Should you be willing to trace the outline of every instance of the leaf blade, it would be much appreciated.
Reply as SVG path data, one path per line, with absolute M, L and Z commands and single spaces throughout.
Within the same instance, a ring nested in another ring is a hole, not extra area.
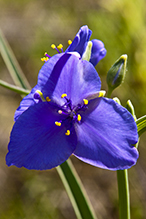
M 141 117 L 138 119 L 136 121 L 138 131 L 138 135 L 141 136 L 146 130 L 146 115 L 142 117 Z

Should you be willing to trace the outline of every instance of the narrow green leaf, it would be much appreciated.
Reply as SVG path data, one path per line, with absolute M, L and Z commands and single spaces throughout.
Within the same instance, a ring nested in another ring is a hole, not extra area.
M 96 217 L 90 202 L 84 188 L 76 171 L 70 159 L 68 159 L 68 160 L 59 166 L 58 165 L 57 170 L 63 183 L 66 190 L 73 206 L 77 217 L 79 219 L 94 219 L 98 218 Z
M 12 51 L 10 47 L 1 30 L 0 31 L 0 51 L 6 65 L 10 73 L 12 78 L 16 85 L 17 86 L 21 87 L 25 89 L 29 89 L 31 88 L 29 84 L 20 67 L 17 60 L 16 59 L 13 52 Z
M 140 137 L 142 133 L 146 131 L 146 115 L 136 120 L 137 127 L 139 136 Z
M 18 93 L 20 94 L 27 95 L 30 93 L 30 90 L 28 90 L 18 87 L 14 85 L 12 85 L 2 80 L 0 80 L 0 85 L 8 89 Z
M 62 181 L 64 185 L 70 199 L 75 212 L 78 219 L 96 219 L 96 217 L 90 202 L 83 186 L 80 180 L 78 175 L 75 170 L 74 167 L 69 159 L 65 162 L 56 168 Z M 2 33 L 1 31 L 0 34 L 0 48 L 2 56 L 9 70 L 15 84 L 20 87 L 26 89 L 25 91 L 31 89 L 29 84 L 26 79 L 14 55 L 12 51 Z

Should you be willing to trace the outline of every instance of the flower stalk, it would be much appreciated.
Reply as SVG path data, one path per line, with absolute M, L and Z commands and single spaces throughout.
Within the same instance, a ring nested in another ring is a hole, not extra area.
M 124 170 L 118 170 L 117 173 L 118 190 L 119 200 L 119 219 L 130 219 L 130 198 L 129 191 L 128 174 L 128 170 L 126 169 Z
M 118 189 L 119 205 L 119 219 L 128 219 L 132 218 L 130 216 L 130 198 L 129 187 L 128 174 L 128 170 L 126 169 L 122 170 L 117 170 L 117 179 Z M 108 97 L 110 97 L 113 90 L 112 88 L 109 93 L 108 91 Z M 119 103 L 121 106 L 120 100 L 117 98 L 115 98 L 115 101 Z M 130 105 L 131 107 L 131 102 L 127 102 L 129 103 L 128 107 Z

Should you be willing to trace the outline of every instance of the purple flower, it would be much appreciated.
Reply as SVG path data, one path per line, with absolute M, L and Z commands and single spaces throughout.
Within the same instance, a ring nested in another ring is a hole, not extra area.
M 9 152 L 6 157 L 6 162 L 8 166 L 14 165 L 18 167 L 41 170 L 50 169 L 59 165 L 68 159 L 72 154 L 83 161 L 92 165 L 106 169 L 113 170 L 129 168 L 136 163 L 138 156 L 138 151 L 133 145 L 137 143 L 138 137 L 136 124 L 131 114 L 124 108 L 111 99 L 102 97 L 100 92 L 101 84 L 100 79 L 93 65 L 89 62 L 81 59 L 74 54 L 66 53 L 62 53 L 54 56 L 44 64 L 38 75 L 38 82 L 29 95 L 24 98 L 21 103 L 15 114 L 15 123 L 12 130 L 8 147 Z
M 82 26 L 76 35 L 71 45 L 67 48 L 66 52 L 71 52 L 75 51 L 79 53 L 81 57 L 82 57 L 85 51 L 91 35 L 92 33 L 92 31 L 85 25 L 86 26 Z M 90 42 L 92 42 L 92 46 L 90 62 L 95 66 L 101 59 L 105 57 L 106 53 L 106 48 L 105 50 L 104 45 L 102 41 L 95 39 Z

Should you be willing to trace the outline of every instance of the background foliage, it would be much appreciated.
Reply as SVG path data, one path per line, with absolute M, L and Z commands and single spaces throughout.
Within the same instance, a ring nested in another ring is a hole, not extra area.
M 84 0 L 78 1 L 74 0 L 70 1 L 64 0 L 44 0 L 40 1 L 32 0 L 0 0 L 0 27 L 4 33 L 22 69 L 32 87 L 36 84 L 38 72 L 43 63 L 40 60 L 46 50 L 51 55 L 55 55 L 55 51 L 49 46 L 53 43 L 57 44 L 62 43 L 66 49 L 68 39 L 73 39 L 79 28 L 83 25 L 87 24 L 89 28 L 93 31 L 92 38 L 97 38 L 103 41 L 107 50 L 107 56 L 98 64 L 97 69 L 102 80 L 102 89 L 108 90 L 105 81 L 107 71 L 119 56 L 123 54 L 128 54 L 128 62 L 127 73 L 124 84 L 113 92 L 113 97 L 118 96 L 125 107 L 127 99 L 130 99 L 134 105 L 137 117 L 143 116 L 146 112 L 146 5 L 146 1 L 142 0 L 138 1 L 134 0 Z M 23 168 L 19 169 L 15 167 L 8 168 L 5 164 L 5 156 L 9 139 L 9 135 L 13 122 L 13 117 L 15 110 L 18 106 L 21 99 L 19 95 L 0 86 L 0 197 L 0 218 L 7 219 L 38 219 L 42 218 L 63 219 L 74 219 L 75 215 L 70 202 L 63 187 L 62 183 L 55 169 L 46 171 L 30 171 Z M 71 158 L 80 176 L 99 219 L 114 219 L 118 218 L 118 204 L 116 174 L 115 172 L 96 168 L 82 162 L 73 157 Z M 142 219 L 146 218 L 146 189 L 145 185 L 146 177 L 146 149 L 145 145 L 146 139 L 145 133 L 141 138 L 139 147 L 140 157 L 136 166 L 130 169 L 129 174 L 131 198 L 131 215 L 132 219 Z M 0 56 L 0 79 L 12 83 L 12 80 L 4 63 Z

